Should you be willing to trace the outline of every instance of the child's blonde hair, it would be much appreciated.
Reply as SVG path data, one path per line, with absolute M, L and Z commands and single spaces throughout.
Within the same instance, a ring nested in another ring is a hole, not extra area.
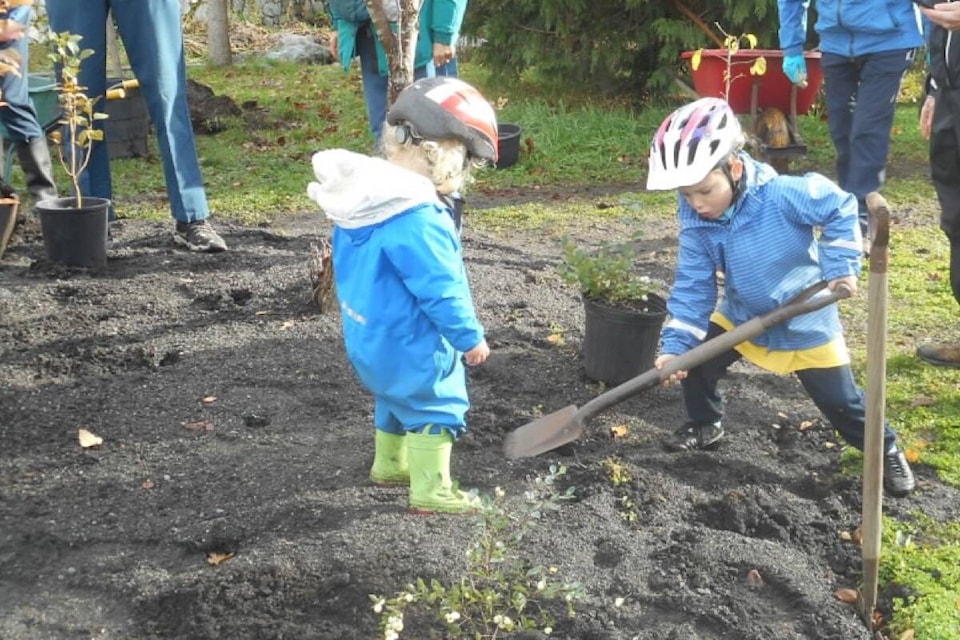
M 471 171 L 472 167 L 484 163 L 470 158 L 465 144 L 456 139 L 427 140 L 406 135 L 399 135 L 398 130 L 405 125 L 396 126 L 385 123 L 381 141 L 381 152 L 388 161 L 431 179 L 439 193 L 448 194 L 460 191 L 472 181 Z

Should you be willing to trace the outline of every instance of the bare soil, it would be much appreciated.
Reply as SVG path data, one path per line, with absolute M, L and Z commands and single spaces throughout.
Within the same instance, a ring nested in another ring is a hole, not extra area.
M 48 264 L 36 228 L 19 229 L 0 267 L 0 639 L 370 639 L 380 636 L 368 594 L 391 594 L 418 577 L 449 582 L 462 574 L 463 550 L 476 533 L 470 517 L 408 515 L 404 490 L 371 487 L 367 475 L 372 456 L 372 404 L 344 357 L 338 315 L 320 315 L 309 301 L 308 245 L 326 230 L 319 214 L 305 212 L 257 229 L 217 223 L 232 250 L 220 255 L 192 254 L 172 247 L 169 223 L 122 220 L 115 225 L 108 269 L 98 274 Z M 577 443 L 534 459 L 507 461 L 500 448 L 505 435 L 540 414 L 587 402 L 602 389 L 584 376 L 579 349 L 583 327 L 582 302 L 557 276 L 558 242 L 534 233 L 495 234 L 475 230 L 467 220 L 464 257 L 493 352 L 486 365 L 470 370 L 470 430 L 454 449 L 454 472 L 463 486 L 489 493 L 498 486 L 519 501 L 528 479 L 558 461 L 570 467 L 564 481 L 577 495 L 524 541 L 520 550 L 533 566 L 558 566 L 566 579 L 582 581 L 588 594 L 572 619 L 558 619 L 553 638 L 610 640 L 867 640 L 871 637 L 854 609 L 833 593 L 859 584 L 860 548 L 839 535 L 859 526 L 861 480 L 839 472 L 840 443 L 795 381 L 739 364 L 726 384 L 728 437 L 716 453 L 667 453 L 659 442 L 683 420 L 678 388 L 650 390 L 597 417 Z M 959 494 L 919 465 L 920 488 L 911 498 L 884 501 L 886 514 L 900 518 L 918 510 L 940 520 L 960 518 Z M 650 224 L 642 243 L 643 268 L 668 279 L 675 259 L 671 225 Z M 602 462 L 615 457 L 632 477 L 616 487 Z M 87 429 L 104 440 L 99 447 L 81 448 L 77 430 Z M 442 637 L 434 628 L 406 628 L 402 638 Z M 882 613 L 903 590 L 893 584 L 881 593 Z M 614 236 L 621 230 L 610 226 L 582 231 L 588 237 Z M 211 554 L 234 554 L 219 565 L 210 564 Z M 627 436 L 611 437 L 613 426 L 627 426 Z

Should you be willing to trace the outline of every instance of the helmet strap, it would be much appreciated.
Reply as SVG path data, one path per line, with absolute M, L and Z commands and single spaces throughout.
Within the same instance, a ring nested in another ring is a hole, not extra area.
M 742 161 L 737 154 L 733 153 L 726 160 L 721 163 L 721 170 L 726 177 L 730 185 L 733 196 L 731 205 L 739 199 L 743 189 L 743 170 Z M 734 178 L 732 170 L 732 166 L 735 161 L 741 163 L 741 169 L 739 178 Z

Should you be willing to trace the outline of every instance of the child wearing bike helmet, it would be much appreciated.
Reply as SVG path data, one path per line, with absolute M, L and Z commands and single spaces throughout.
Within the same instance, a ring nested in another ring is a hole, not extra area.
M 469 407 L 463 358 L 469 366 L 482 364 L 490 354 L 482 326 L 477 319 L 461 254 L 461 245 L 451 210 L 441 201 L 440 195 L 462 190 L 474 166 L 497 158 L 497 127 L 494 111 L 475 88 L 453 77 L 419 80 L 402 91 L 390 113 L 384 135 L 385 158 L 371 157 L 340 149 L 317 152 L 311 160 L 316 180 L 308 185 L 308 194 L 335 224 L 332 237 L 334 277 L 341 308 L 345 350 L 361 382 L 374 396 L 374 459 L 369 478 L 378 485 L 409 485 L 409 506 L 414 513 L 463 512 L 477 508 L 478 499 L 455 488 L 449 474 L 452 445 L 466 428 L 465 415 Z
M 738 119 L 724 100 L 703 98 L 677 109 L 664 120 L 650 144 L 648 190 L 678 190 L 679 248 L 675 279 L 668 302 L 670 318 L 661 331 L 661 354 L 654 365 L 658 367 L 695 346 L 787 302 L 821 279 L 833 290 L 843 285 L 856 292 L 862 246 L 856 198 L 823 176 L 812 172 L 803 176 L 778 175 L 771 166 L 755 160 L 742 149 L 744 138 Z M 666 382 L 681 381 L 687 420 L 664 444 L 673 451 L 714 448 L 723 436 L 723 399 L 717 386 L 729 366 L 742 357 L 776 374 L 794 373 L 821 412 L 847 442 L 862 451 L 864 439 L 865 411 L 864 396 L 854 379 L 836 305 L 796 317 L 691 370 L 679 372 Z M 903 497 L 915 488 L 914 476 L 890 426 L 885 426 L 884 485 L 889 494 Z

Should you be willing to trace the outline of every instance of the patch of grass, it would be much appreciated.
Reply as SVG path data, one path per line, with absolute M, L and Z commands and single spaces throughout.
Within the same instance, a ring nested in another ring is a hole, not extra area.
M 890 626 L 899 634 L 912 630 L 918 640 L 950 640 L 960 637 L 960 523 L 939 523 L 919 514 L 914 522 L 901 522 L 889 519 L 885 520 L 881 569 L 881 580 L 907 586 L 907 595 L 894 598 L 894 619 Z

